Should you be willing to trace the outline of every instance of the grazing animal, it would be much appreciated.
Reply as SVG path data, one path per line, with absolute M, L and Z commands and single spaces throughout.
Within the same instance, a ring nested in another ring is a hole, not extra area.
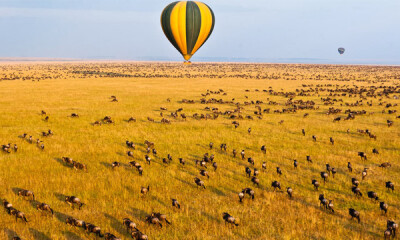
M 297 160 L 294 160 L 293 164 L 295 169 L 297 169 L 298 165 L 298 164 Z
M 110 165 L 112 165 L 112 169 L 115 169 L 116 167 L 120 167 L 120 163 L 118 162 L 114 162 Z
M 200 179 L 196 177 L 195 179 L 194 177 L 195 184 L 196 182 L 197 187 L 203 187 L 205 190 L 206 188 L 203 181 Z
M 16 217 L 16 222 L 17 222 L 19 218 L 26 222 L 28 222 L 24 213 L 15 209 L 11 209 L 10 213 Z
M 394 184 L 390 181 L 389 181 L 385 183 L 386 188 L 389 190 L 391 189 L 393 193 L 394 189 Z
M 156 225 L 157 223 L 162 229 L 162 225 L 159 218 L 155 217 L 154 214 L 150 214 L 152 215 L 147 216 L 145 220 L 146 223 L 147 221 L 147 223 Z
M 388 209 L 388 204 L 384 202 L 380 202 L 380 210 L 384 211 L 386 216 Z
M 128 158 L 129 157 L 133 157 L 133 152 L 131 151 L 127 151 Z
M 47 204 L 43 203 L 39 203 L 41 204 L 37 204 L 36 208 L 38 209 L 36 210 L 43 211 L 47 211 L 51 213 L 53 216 L 53 211 L 51 207 Z
M 388 162 L 386 162 L 381 164 L 378 166 L 384 168 L 391 167 L 391 164 Z
M 152 216 L 154 216 L 160 220 L 160 222 L 164 221 L 168 224 L 170 225 L 172 223 L 167 219 L 167 215 L 160 213 L 152 213 Z
M 124 218 L 123 220 L 123 224 L 127 229 L 128 233 L 130 231 L 134 231 L 134 230 L 136 227 L 136 223 L 135 223 L 128 218 Z
M 251 178 L 251 170 L 248 166 L 247 168 L 246 166 L 245 171 L 249 178 L 250 176 Z
M 307 162 L 312 163 L 311 156 L 306 156 L 306 158 Z
M 240 194 L 239 192 L 239 198 L 241 198 L 241 197 L 241 193 L 243 197 L 242 198 L 244 198 L 245 194 L 248 194 L 250 198 L 251 196 L 252 200 L 254 200 L 255 194 L 254 190 L 253 190 L 250 188 L 246 188 L 242 190 Z M 241 199 L 240 200 L 241 202 Z
M 324 183 L 326 182 L 328 177 L 328 173 L 324 172 L 322 172 L 320 173 L 321 177 L 322 179 L 323 177 Z
M 114 235 L 110 233 L 105 233 L 104 236 L 105 240 L 120 240 L 122 239 L 118 238 Z
M 360 183 L 359 182 L 356 178 L 352 178 L 351 180 L 353 185 L 357 187 Z
M 334 140 L 331 136 L 330 138 L 330 142 L 333 146 L 334 144 Z
M 217 166 L 218 167 L 216 162 L 213 162 L 212 166 L 213 166 L 215 172 L 217 170 Z
M 79 162 L 73 161 L 73 168 L 76 170 L 82 170 L 87 171 L 87 168 L 85 164 Z
M 200 170 L 200 175 L 205 176 L 208 178 L 209 178 L 209 175 L 207 171 L 205 170 Z
M 20 190 L 19 189 L 18 194 L 19 196 L 23 196 L 25 198 L 31 198 L 31 200 L 35 200 L 35 197 L 33 192 L 28 190 L 22 190 L 24 189 Z
M 362 180 L 364 180 L 367 175 L 367 172 L 368 168 L 364 168 L 364 169 L 362 173 Z
M 268 163 L 264 162 L 262 164 L 262 169 L 265 170 L 267 169 L 267 164 Z
M 179 158 L 179 163 L 183 165 L 185 165 L 185 160 L 183 158 Z
M 233 152 L 233 157 L 236 158 L 237 153 L 236 149 L 233 149 L 232 154 Z
M 82 203 L 80 199 L 74 196 L 66 196 L 65 198 L 65 202 L 69 204 L 73 209 L 74 205 L 78 205 L 79 207 L 79 211 L 81 208 L 84 204 L 85 203 Z
M 253 175 L 256 176 L 260 173 L 259 172 L 257 168 L 255 168 L 253 172 Z
M 351 171 L 352 173 L 353 169 L 352 166 L 350 162 L 349 161 L 347 166 L 350 173 Z
M 93 233 L 99 237 L 105 237 L 103 236 L 105 235 L 101 234 L 101 230 L 100 227 L 96 226 L 92 224 L 89 223 L 85 225 L 85 229 L 89 234 L 92 233 Z
M 223 215 L 223 221 L 224 219 L 226 225 L 226 223 L 231 224 L 232 224 L 236 226 L 240 226 L 239 225 L 234 217 L 232 216 L 228 213 L 224 212 Z
M 360 160 L 365 160 L 366 162 L 367 158 L 367 155 L 363 152 L 358 152 L 358 156 L 362 159 Z
M 387 220 L 387 228 L 390 229 L 393 235 L 394 238 L 396 235 L 396 233 L 398 228 L 398 224 L 391 220 Z
M 241 154 L 242 160 L 246 159 L 245 158 L 245 151 L 243 150 L 242 149 Z
M 253 184 L 257 184 L 255 185 L 259 186 L 259 179 L 256 177 L 252 177 L 251 180 L 253 183 Z
M 349 208 L 349 213 L 351 217 L 351 219 L 355 218 L 359 221 L 357 222 L 360 223 L 360 213 L 354 209 L 353 208 Z
M 362 197 L 362 194 L 360 189 L 356 186 L 352 187 L 352 192 L 358 197 Z
M 171 199 L 172 201 L 172 206 L 178 208 L 179 210 L 181 206 L 180 206 L 179 202 L 175 199 Z
M 249 159 L 248 157 L 248 163 L 252 164 L 254 167 L 255 163 L 254 159 L 250 157 Z
M 265 155 L 266 153 L 266 146 L 264 144 L 261 148 L 261 150 Z
M 145 159 L 148 164 L 150 165 L 151 161 L 151 158 L 147 155 L 145 155 Z
M 376 192 L 370 191 L 367 193 L 368 197 L 369 198 L 373 200 L 378 201 L 379 199 L 379 198 Z
M 335 168 L 331 168 L 332 177 L 334 178 L 335 174 L 337 173 L 337 169 Z
M 334 208 L 333 200 L 329 200 L 329 202 L 327 206 L 327 209 L 331 211 L 333 214 L 334 212 L 333 206 Z
M 141 192 L 142 196 L 146 196 L 148 194 L 149 190 L 149 185 L 146 189 L 146 187 L 141 187 L 140 194 Z
M 276 167 L 276 171 L 278 175 L 282 175 L 282 169 L 281 171 L 280 167 Z
M 280 191 L 281 190 L 281 186 L 280 182 L 276 181 L 273 181 L 271 185 L 274 189 L 274 193 L 276 190 L 277 187 Z
M 379 154 L 379 151 L 378 150 L 374 148 L 372 151 L 373 154 Z
M 318 189 L 320 185 L 318 181 L 316 180 L 312 180 L 312 185 L 313 185 L 315 190 L 318 191 Z
M 144 234 L 136 228 L 135 229 L 135 230 L 131 232 L 131 235 L 133 239 L 138 240 L 148 240 L 148 236 Z
M 77 227 L 81 227 L 85 229 L 86 229 L 86 224 L 83 220 L 79 220 L 71 217 L 68 217 L 66 220 L 66 224 Z
M 210 150 L 214 149 L 213 148 L 213 142 L 210 142 L 209 145 Z
M 74 162 L 72 158 L 66 157 L 62 157 L 62 161 L 66 164 L 69 165 L 73 165 L 73 161 Z
M 291 187 L 287 187 L 287 192 L 289 196 L 289 198 L 293 198 L 293 189 Z
M 305 130 L 303 128 L 302 131 L 303 136 L 307 135 L 306 134 Z
M 317 140 L 316 136 L 314 135 L 313 134 L 312 138 L 315 143 Z
M 326 210 L 328 207 L 328 201 L 324 196 L 324 194 L 320 194 L 319 197 L 320 202 L 320 206 L 323 206 Z

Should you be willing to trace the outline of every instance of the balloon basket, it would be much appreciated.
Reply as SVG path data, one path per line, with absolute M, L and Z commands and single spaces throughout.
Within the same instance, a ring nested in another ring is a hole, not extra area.
M 186 65 L 190 65 L 191 63 L 191 61 L 184 61 L 183 64 Z

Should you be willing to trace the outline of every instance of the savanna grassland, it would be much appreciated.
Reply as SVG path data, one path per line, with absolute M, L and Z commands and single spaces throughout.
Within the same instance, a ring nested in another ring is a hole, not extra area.
M 10 239 L 17 235 L 24 239 L 95 239 L 94 234 L 86 234 L 84 229 L 67 225 L 65 221 L 67 217 L 73 217 L 100 227 L 103 233 L 109 232 L 123 239 L 132 239 L 122 223 L 122 218 L 130 218 L 149 239 L 382 239 L 387 219 L 400 222 L 400 165 L 400 132 L 398 98 L 400 94 L 400 67 L 378 66 L 293 65 L 277 64 L 216 64 L 142 63 L 67 62 L 63 63 L 2 63 L 0 69 L 0 145 L 17 144 L 18 150 L 0 151 L 0 198 L 7 200 L 26 215 L 27 223 L 8 214 L 3 207 L 0 211 L 0 239 Z M 143 221 L 152 212 L 163 212 L 173 224 L 161 228 Z M 218 167 L 215 171 L 210 162 L 206 168 L 196 165 L 196 160 L 201 161 L 205 153 L 214 154 Z M 80 211 L 64 202 L 65 196 L 77 196 L 85 204 Z M 338 170 L 335 177 L 329 176 L 325 185 L 320 175 L 327 163 Z M 246 167 L 259 169 L 259 186 L 253 184 L 245 172 Z M 87 166 L 87 171 L 77 170 L 62 161 L 62 157 L 68 157 Z M 334 214 L 321 207 L 318 198 L 321 193 L 334 204 Z M 246 196 L 241 204 L 237 194 L 248 186 L 255 191 L 255 200 Z M 351 191 L 351 177 L 357 177 L 363 197 L 357 198 Z M 34 191 L 36 201 L 30 201 L 17 194 L 19 188 Z M 240 226 L 226 225 L 222 217 L 224 211 L 235 217 Z M 37 201 L 47 203 L 54 211 L 54 215 L 36 210 Z M 348 208 L 353 208 L 360 212 L 361 223 L 350 219 Z M 158 155 L 146 152 L 145 140 L 153 142 Z M 139 162 L 143 168 L 143 175 L 129 165 L 130 160 Z M 380 200 L 375 202 L 367 197 L 367 191 L 376 191 Z M 379 201 L 385 201 L 389 207 L 386 217 L 379 207 Z M 194 181 L 195 176 L 204 181 L 206 189 L 198 188 Z M 172 208 L 171 198 L 178 199 L 182 209 Z M 386 181 L 392 181 L 396 187 L 393 192 L 385 188 Z M 271 183 L 276 180 L 283 187 L 274 192 Z M 150 186 L 150 190 L 145 197 L 140 192 L 142 186 Z M 321 183 L 318 192 L 311 183 L 312 178 Z M 136 149 L 132 150 L 124 143 L 128 140 L 134 142 Z M 200 169 L 207 169 L 210 178 L 199 175 Z M 293 199 L 288 198 L 286 187 L 293 188 Z M 169 153 L 172 157 L 171 163 L 162 163 Z M 120 162 L 122 166 L 112 169 L 111 162 Z M 358 152 L 364 152 L 368 160 L 363 160 L 358 156 Z M 390 162 L 392 167 L 378 167 L 383 162 Z M 102 121 L 105 116 L 110 116 L 113 123 Z M 152 160 L 149 166 L 144 159 L 147 154 Z M 363 169 L 368 167 L 367 176 L 362 180 Z M 255 166 L 247 162 L 248 157 L 254 158 Z M 293 159 L 299 162 L 298 170 L 293 167 Z M 347 162 L 353 165 L 353 173 L 348 171 Z M 221 143 L 226 143 L 227 151 L 220 150 Z M 41 136 L 50 129 L 54 133 L 49 136 Z M 282 175 L 276 174 L 276 167 L 282 168 Z M 364 133 L 367 128 L 376 139 Z M 245 160 L 240 157 L 241 150 L 245 150 Z M 306 161 L 306 155 L 311 155 L 312 163 Z M 185 165 L 179 164 L 179 158 L 185 159 Z M 266 154 L 260 150 L 262 145 L 266 146 Z M 232 154 L 234 148 L 238 153 L 235 159 Z M 164 117 L 171 123 L 160 123 Z M 133 157 L 128 156 L 126 151 L 133 151 Z M 208 148 L 210 141 L 214 143 L 213 149 Z M 266 170 L 262 169 L 262 162 L 266 162 Z M 181 108 L 176 117 L 170 116 Z M 371 153 L 375 147 L 380 154 Z M 394 121 L 388 128 L 387 120 Z M 80 117 L 70 117 L 74 112 Z M 132 116 L 136 121 L 127 122 Z M 232 121 L 239 123 L 236 129 Z M 334 138 L 334 146 L 328 140 Z M 332 121 L 340 116 L 340 121 Z

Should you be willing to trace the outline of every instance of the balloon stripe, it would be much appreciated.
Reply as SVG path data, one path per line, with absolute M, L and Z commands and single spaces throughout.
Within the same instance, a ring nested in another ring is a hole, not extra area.
M 201 15 L 199 7 L 195 3 L 191 1 L 187 3 L 186 23 L 187 45 L 187 51 L 188 53 L 192 53 L 192 51 L 196 43 L 200 33 L 201 23 Z
M 187 3 L 185 0 L 180 7 L 179 10 L 179 21 L 178 19 L 179 25 L 179 29 L 180 41 L 182 45 L 182 47 L 181 49 L 183 54 L 186 55 L 187 53 L 187 49 L 186 30 L 186 13 Z
M 195 2 L 199 7 L 201 14 L 201 28 L 200 33 L 194 48 L 191 53 L 192 54 L 193 54 L 202 46 L 206 39 L 211 33 L 212 24 L 213 20 L 212 16 L 211 11 L 208 7 L 208 6 L 200 2 L 196 1 Z
M 170 18 L 170 23 L 173 36 L 180 50 L 181 54 L 185 54 L 183 50 L 183 44 L 182 44 L 179 31 L 180 31 L 180 26 L 179 22 L 180 22 L 179 16 L 180 8 L 184 2 L 179 2 L 172 10 Z
M 178 2 L 174 2 L 167 6 L 163 11 L 161 17 L 161 22 L 162 28 L 164 33 L 167 38 L 176 49 L 181 53 L 181 50 L 180 50 L 178 45 L 173 36 L 170 23 L 170 19 L 172 10 Z

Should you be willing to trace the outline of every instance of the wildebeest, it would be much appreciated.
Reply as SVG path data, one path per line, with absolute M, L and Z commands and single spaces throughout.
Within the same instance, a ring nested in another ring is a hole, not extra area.
M 324 183 L 326 182 L 328 177 L 328 173 L 324 172 L 322 172 L 320 173 L 321 177 L 322 179 L 323 177 Z
M 351 189 L 354 194 L 358 197 L 358 196 L 361 197 L 362 197 L 362 194 L 360 189 L 356 186 L 353 186 L 355 187 L 351 187 L 353 188 Z
M 389 181 L 385 183 L 386 188 L 389 190 L 391 189 L 393 193 L 394 189 L 394 184 L 390 181 Z
M 26 190 L 22 189 L 18 191 L 18 195 L 21 196 L 23 196 L 25 198 L 31 198 L 31 200 L 35 200 L 35 197 L 33 192 L 29 190 Z
M 66 220 L 66 224 L 77 227 L 83 227 L 81 228 L 86 229 L 86 225 L 85 221 L 76 219 L 72 217 L 68 217 Z
M 121 240 L 121 239 L 110 233 L 105 233 L 104 236 L 105 240 Z
M 362 159 L 360 160 L 365 160 L 366 162 L 367 158 L 367 155 L 363 152 L 358 152 L 358 156 Z
M 133 239 L 138 240 L 148 240 L 148 236 L 144 234 L 136 228 L 135 229 L 135 230 L 131 232 L 131 235 Z
M 314 189 L 318 191 L 318 189 L 320 185 L 318 181 L 316 180 L 312 180 L 312 184 L 314 187 Z
M 250 198 L 251 197 L 254 201 L 255 194 L 254 190 L 253 190 L 250 188 L 246 188 L 242 190 L 239 194 L 239 199 L 241 203 L 243 198 L 244 198 L 245 194 L 248 194 Z
M 385 163 L 382 163 L 378 166 L 384 168 L 391 167 L 391 163 L 387 162 L 383 162 Z
M 294 168 L 297 169 L 298 165 L 298 163 L 296 159 L 293 161 Z
M 124 218 L 123 220 L 123 224 L 127 229 L 128 233 L 130 231 L 134 231 L 135 227 L 136 229 L 136 224 L 128 218 Z
M 265 155 L 266 153 L 266 146 L 264 144 L 261 148 L 261 150 Z
M 396 233 L 398 228 L 398 224 L 391 220 L 387 220 L 387 228 L 390 229 L 391 233 L 392 232 L 394 238 L 396 235 Z
M 80 199 L 74 196 L 66 196 L 65 198 L 65 202 L 69 204 L 73 209 L 74 205 L 78 205 L 79 207 L 79 211 L 81 208 L 84 204 L 85 203 L 82 203 Z
M 51 213 L 53 216 L 53 210 L 49 205 L 44 203 L 41 203 L 36 205 L 37 210 L 42 211 L 47 211 Z
M 281 171 L 280 167 L 276 167 L 276 171 L 278 175 L 282 175 L 282 169 Z
M 388 204 L 384 202 L 380 202 L 380 210 L 384 211 L 386 216 L 388 209 Z
M 15 216 L 16 220 L 17 222 L 19 218 L 26 222 L 28 222 L 24 213 L 14 208 L 13 207 L 10 211 L 10 214 Z
M 350 173 L 351 171 L 352 173 L 353 169 L 352 166 L 350 162 L 349 161 L 347 166 Z
M 373 200 L 378 201 L 379 199 L 379 198 L 376 192 L 370 191 L 367 193 L 368 197 L 369 198 Z
M 312 163 L 311 156 L 307 155 L 306 158 L 307 162 Z
M 157 223 L 162 229 L 162 225 L 159 218 L 155 217 L 154 214 L 152 214 L 150 215 L 145 218 L 145 222 L 147 222 L 147 223 L 156 225 Z
M 200 175 L 205 176 L 208 178 L 209 178 L 209 175 L 207 171 L 202 169 L 201 171 L 200 169 Z
M 353 185 L 357 187 L 360 183 L 359 182 L 356 178 L 352 178 L 351 180 Z
M 274 191 L 275 193 L 277 187 L 280 191 L 281 190 L 281 186 L 280 182 L 276 181 L 273 181 L 271 185 L 272 188 L 274 188 L 273 192 Z
M 357 222 L 360 223 L 360 213 L 354 209 L 353 208 L 349 208 L 349 213 L 351 217 L 351 219 L 355 218 L 359 221 Z
M 223 221 L 224 219 L 226 225 L 226 223 L 231 224 L 232 224 L 236 226 L 240 226 L 239 225 L 234 217 L 232 216 L 228 213 L 224 212 L 223 215 Z
M 197 187 L 203 187 L 205 190 L 206 188 L 203 181 L 200 179 L 196 177 L 195 179 L 194 177 L 195 184 L 196 182 Z
M 251 179 L 251 183 L 252 181 L 254 185 L 255 183 L 258 187 L 259 185 L 259 179 L 257 177 L 253 176 Z
M 105 235 L 101 234 L 101 230 L 100 227 L 94 225 L 90 223 L 87 223 L 85 227 L 85 229 L 89 234 L 92 233 L 93 233 L 99 237 L 105 237 L 103 236 Z
M 289 198 L 293 198 L 293 189 L 291 187 L 287 187 L 287 192 L 289 196 Z
M 178 201 L 176 200 L 178 199 L 171 199 L 172 201 L 172 206 L 178 208 L 179 210 L 181 206 L 180 205 Z
M 73 168 L 76 170 L 82 170 L 87 171 L 87 168 L 85 164 L 79 162 L 73 161 Z
M 255 163 L 254 159 L 250 157 L 249 159 L 248 157 L 248 163 L 252 164 L 254 167 Z
M 111 165 L 113 170 L 114 169 L 117 167 L 120 167 L 120 163 L 115 161 L 115 163 L 114 161 Z
M 149 191 L 149 185 L 146 189 L 146 187 L 141 187 L 140 194 L 141 192 L 142 196 L 146 196 Z

